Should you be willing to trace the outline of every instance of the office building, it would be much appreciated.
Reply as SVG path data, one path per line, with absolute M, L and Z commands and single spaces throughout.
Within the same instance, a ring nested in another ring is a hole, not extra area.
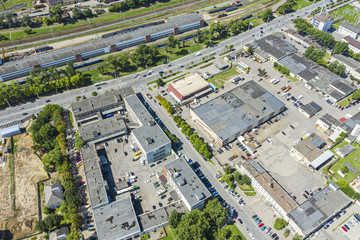
M 322 116 L 322 117 L 317 120 L 316 125 L 321 127 L 321 128 L 325 130 L 329 130 L 334 131 L 341 123 L 341 122 L 332 116 L 326 113 L 326 114 Z
M 352 50 L 355 54 L 359 54 L 360 52 L 360 42 L 349 36 L 347 36 L 342 39 L 343 42 L 347 42 L 348 44 L 349 50 Z
M 318 14 L 320 15 L 315 15 L 311 20 L 310 22 L 314 27 L 315 28 L 319 30 L 327 32 L 332 28 L 332 24 L 334 20 L 335 19 L 331 16 L 326 14 Z
M 132 121 L 134 130 L 131 130 L 131 134 L 133 137 L 136 144 L 140 149 L 143 154 L 146 158 L 148 163 L 151 163 L 162 159 L 170 155 L 172 151 L 171 146 L 171 142 L 168 138 L 164 132 L 155 121 L 136 95 L 133 95 L 125 98 L 125 104 L 127 111 L 128 115 Z
M 183 158 L 179 158 L 163 166 L 163 172 L 166 177 L 168 181 L 174 188 L 177 193 L 181 198 L 188 209 L 190 211 L 194 209 L 201 209 L 205 206 L 206 202 L 210 199 L 212 195 L 193 170 Z
M 193 109 L 190 109 L 190 114 L 193 120 L 201 126 L 204 131 L 210 136 L 217 145 L 221 146 L 230 142 L 261 124 L 274 117 L 285 109 L 285 105 L 269 92 L 254 81 L 249 81 L 229 91 L 224 93 L 213 99 Z

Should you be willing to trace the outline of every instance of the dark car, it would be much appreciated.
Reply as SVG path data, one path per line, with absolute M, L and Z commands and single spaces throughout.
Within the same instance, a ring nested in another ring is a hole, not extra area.
M 173 200 L 173 199 L 174 198 L 170 197 L 167 199 L 169 202 Z
M 162 199 L 166 198 L 166 195 L 162 195 L 161 198 Z
M 291 125 L 289 126 L 293 129 L 296 129 Z
M 243 224 L 243 221 L 240 219 L 238 219 L 239 223 L 242 224 Z
M 154 205 L 152 207 L 154 211 L 156 208 L 156 206 Z
M 124 155 L 127 156 L 128 155 L 127 152 L 124 151 Z
M 47 100 L 45 101 L 46 103 L 51 102 L 51 100 Z
M 282 131 L 282 134 L 285 135 L 286 135 L 286 133 Z
M 160 202 L 158 203 L 160 208 L 161 207 L 164 205 Z

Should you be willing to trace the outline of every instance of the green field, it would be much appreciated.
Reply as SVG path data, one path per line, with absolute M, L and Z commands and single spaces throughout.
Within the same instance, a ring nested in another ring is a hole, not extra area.
M 300 9 L 304 8 L 312 4 L 314 2 L 312 2 L 305 0 L 297 0 L 296 3 L 295 7 L 294 5 L 292 9 L 295 11 L 299 10 Z
M 16 5 L 23 3 L 24 3 L 28 6 L 26 7 L 30 7 L 32 4 L 32 0 L 6 0 L 8 1 L 4 1 L 4 4 L 5 8 L 9 8 Z M 2 10 L 2 5 L 1 8 Z
M 229 229 L 232 233 L 232 235 L 240 235 L 242 240 L 246 240 L 246 238 L 237 227 L 237 226 L 233 224 L 231 225 L 227 225 L 225 228 Z
M 356 150 L 344 158 L 340 158 L 331 168 L 331 170 L 335 173 L 334 175 L 337 180 L 337 181 L 342 180 L 344 180 L 348 182 L 355 178 L 355 177 L 359 175 L 360 171 L 360 147 L 356 145 L 352 145 L 356 148 Z M 347 162 L 352 166 L 358 170 L 359 170 L 359 174 L 355 175 L 349 171 L 344 179 L 336 172 L 339 170 L 343 167 L 343 163 Z M 335 147 L 332 150 L 335 154 L 334 149 L 338 148 L 342 148 L 344 146 L 348 144 L 348 142 L 344 141 Z
M 355 8 L 354 7 L 350 5 L 347 5 L 331 13 L 331 15 L 338 17 L 343 17 L 349 21 L 350 22 L 354 24 L 356 20 L 360 18 L 360 12 L 356 12 Z
M 212 78 L 207 81 L 210 82 L 211 82 L 219 89 L 223 86 L 225 81 L 228 80 L 236 75 L 240 74 L 239 73 L 235 67 L 230 68 L 230 69 L 216 75 Z
M 340 102 L 339 103 L 340 106 L 344 107 L 348 105 L 351 101 L 352 99 L 351 94 L 350 96 L 344 99 Z

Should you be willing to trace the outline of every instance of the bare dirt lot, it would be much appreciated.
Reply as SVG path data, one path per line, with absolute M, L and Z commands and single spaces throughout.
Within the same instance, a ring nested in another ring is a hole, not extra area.
M 6 229 L 13 235 L 12 238 L 16 239 L 30 235 L 36 232 L 34 230 L 36 220 L 38 220 L 38 211 L 37 182 L 48 178 L 43 168 L 43 165 L 41 161 L 37 156 L 33 154 L 33 150 L 31 149 L 32 143 L 31 135 L 26 133 L 16 137 L 17 143 L 16 141 L 17 150 L 14 155 L 15 157 L 14 164 L 15 168 L 15 212 L 12 208 L 12 203 L 10 195 L 10 170 L 7 162 L 6 166 L 0 169 L 0 178 L 1 182 L 0 189 L 0 195 L 4 197 L 4 201 L 0 201 L 0 215 L 3 221 L 9 218 L 13 218 L 6 222 Z

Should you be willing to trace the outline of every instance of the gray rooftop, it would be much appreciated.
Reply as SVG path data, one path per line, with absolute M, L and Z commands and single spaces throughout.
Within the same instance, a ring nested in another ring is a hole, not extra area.
M 227 92 L 222 94 L 214 99 L 191 110 L 206 124 L 206 125 L 222 139 L 225 140 L 238 133 L 247 129 L 248 127 L 262 119 L 268 118 L 271 114 L 283 108 L 284 104 L 269 92 L 254 81 L 249 81 Z
M 170 141 L 166 135 L 163 131 L 155 121 L 136 95 L 130 96 L 125 98 L 126 104 L 130 107 L 136 116 L 137 119 L 133 119 L 134 121 L 138 121 L 141 126 L 131 131 L 139 142 L 146 153 L 150 152 L 160 147 L 170 143 Z
M 56 229 L 50 232 L 49 236 L 49 240 L 65 240 L 67 239 L 66 236 L 67 235 L 69 234 L 69 228 L 67 227 L 60 227 L 62 228 Z
M 99 49 L 108 47 L 111 45 L 134 39 L 145 37 L 145 36 L 175 28 L 181 26 L 190 24 L 195 22 L 199 22 L 203 19 L 198 14 L 194 13 L 190 13 L 177 16 L 160 21 L 155 22 L 154 24 L 150 24 L 147 26 L 138 27 L 125 30 L 121 33 L 104 39 L 96 40 L 89 42 L 57 50 L 51 51 L 50 52 L 28 57 L 24 59 L 15 62 L 7 63 L 0 67 L 0 75 L 35 66 L 75 56 L 75 55 L 88 52 Z
M 140 234 L 140 227 L 133 206 L 132 202 L 131 197 L 125 197 L 127 198 L 120 199 L 105 206 L 95 209 L 94 210 L 94 216 L 97 233 L 98 240 L 106 240 L 110 239 L 113 240 L 117 240 L 128 239 L 135 235 Z
M 194 206 L 205 199 L 211 197 L 211 193 L 209 191 L 205 186 L 186 161 L 181 158 L 179 158 L 165 165 L 164 164 L 164 169 L 171 175 L 166 177 L 171 177 L 176 184 L 177 187 L 189 204 L 190 206 Z
M 317 169 L 331 159 L 334 155 L 333 151 L 327 150 L 323 153 L 310 163 L 310 166 L 314 168 L 315 169 Z
M 339 120 L 330 115 L 326 113 L 326 114 L 321 117 L 320 120 L 326 123 L 327 125 L 332 126 L 338 126 L 342 123 Z
M 313 64 L 304 58 L 296 54 L 291 54 L 279 60 L 278 63 L 286 67 L 290 70 L 290 72 L 296 75 L 297 75 L 307 69 L 311 66 L 313 65 Z
M 323 109 L 322 108 L 322 107 L 318 105 L 318 104 L 312 101 L 307 104 L 301 107 L 301 110 L 307 113 L 310 117 L 314 115 Z
M 343 155 L 346 156 L 354 151 L 355 151 L 355 147 L 354 147 L 350 144 L 348 144 L 346 145 L 337 151 L 339 152 Z
M 260 48 L 265 52 L 273 56 L 278 59 L 280 59 L 285 56 L 296 52 L 297 50 L 293 44 L 288 42 L 284 39 L 282 35 L 274 34 L 263 37 L 263 38 L 260 39 L 253 42 L 252 45 Z
M 335 54 L 337 55 L 333 55 L 332 58 L 333 58 L 339 61 L 339 62 L 344 64 L 345 66 L 349 66 L 351 68 L 355 69 L 359 68 L 360 63 L 355 60 L 351 58 L 345 56 L 341 54 Z
M 45 185 L 44 187 L 45 201 L 46 206 L 51 206 L 60 203 L 64 200 L 63 192 L 61 182 L 59 181 L 56 182 L 49 185 Z
M 135 94 L 135 93 L 132 88 L 133 87 L 125 87 L 118 90 L 103 94 L 87 99 L 83 99 L 78 102 L 75 102 L 71 104 L 72 110 L 75 117 L 76 118 L 81 115 L 92 113 L 113 107 L 115 107 L 119 106 L 124 97 L 129 96 Z
M 334 20 L 334 19 L 331 15 L 325 14 L 319 14 L 321 15 L 316 15 L 315 14 L 314 19 L 318 21 L 322 22 L 326 23 L 325 22 Z
M 351 31 L 357 34 L 360 34 L 360 28 L 347 22 L 342 22 L 344 23 L 341 23 L 340 27 L 342 27 Z
M 333 91 L 333 87 L 330 86 L 331 84 L 332 83 L 340 80 L 339 76 L 336 75 L 330 71 L 328 69 L 318 65 L 314 64 L 310 69 L 310 71 L 315 75 L 311 80 L 310 78 L 310 83 L 319 90 L 324 93 L 327 94 Z M 301 72 L 299 75 L 301 76 Z M 305 80 L 309 81 L 308 79 Z
M 96 169 L 100 168 L 100 164 L 99 157 L 97 156 L 94 144 L 90 144 L 81 148 L 81 154 L 85 172 L 86 173 L 95 169 Z
M 87 184 L 89 192 L 90 202 L 91 200 L 91 205 L 93 209 L 107 204 L 109 203 L 109 199 L 108 198 L 106 189 L 107 187 L 107 183 L 103 178 L 102 173 L 100 167 L 95 169 L 87 172 L 86 175 Z
M 89 123 L 78 127 L 80 135 L 85 142 L 94 141 L 99 139 L 103 140 L 125 134 L 127 130 L 127 128 L 123 118 L 119 115 L 115 115 L 115 116 Z
M 164 207 L 157 209 L 141 215 L 139 217 L 139 221 L 141 224 L 143 231 L 148 231 L 169 221 L 169 218 L 167 213 Z
M 351 203 L 351 199 L 346 196 L 338 187 L 335 183 L 331 183 L 320 191 L 316 193 L 310 198 L 293 210 L 288 215 L 297 225 L 302 231 L 304 235 L 307 235 L 321 227 L 323 223 L 329 220 L 329 218 L 333 216 L 345 207 Z
M 341 92 L 346 95 L 350 94 L 351 93 L 355 90 L 353 87 L 351 87 L 345 83 L 339 80 L 337 81 L 336 81 L 332 83 L 331 84 L 332 87 L 337 90 Z

